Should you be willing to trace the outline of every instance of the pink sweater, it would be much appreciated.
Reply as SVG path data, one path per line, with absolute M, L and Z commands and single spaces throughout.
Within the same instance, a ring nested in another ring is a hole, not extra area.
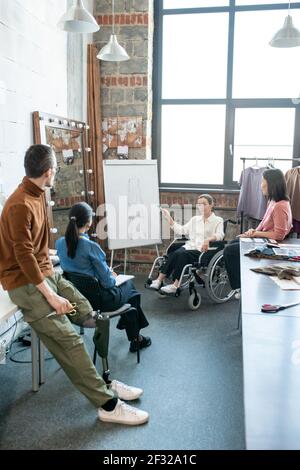
M 277 240 L 283 240 L 287 236 L 290 231 L 292 227 L 292 216 L 291 209 L 289 201 L 283 200 L 276 202 L 272 200 L 268 204 L 267 209 L 263 218 L 256 230 L 265 232 L 270 230 L 273 234 L 269 237 Z

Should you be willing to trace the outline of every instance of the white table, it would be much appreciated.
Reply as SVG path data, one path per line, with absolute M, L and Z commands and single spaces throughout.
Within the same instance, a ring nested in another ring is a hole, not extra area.
M 32 328 L 31 329 L 31 347 L 32 369 L 32 391 L 39 391 L 39 386 L 45 382 L 44 363 L 44 347 L 42 343 Z M 0 322 L 7 320 L 18 312 L 19 308 L 11 301 L 6 291 L 5 292 L 0 284 Z
M 244 253 L 254 248 L 255 244 L 241 240 L 241 274 L 243 345 L 244 391 L 246 446 L 248 450 L 283 450 L 300 449 L 300 402 L 299 398 L 300 382 L 300 305 L 274 314 L 261 313 L 261 305 L 265 303 L 282 304 L 300 302 L 300 291 L 283 291 L 266 275 L 253 272 L 250 268 L 266 266 L 272 264 L 288 264 L 285 261 L 244 257 Z M 289 240 L 288 243 L 297 244 L 300 240 Z M 287 262 L 298 267 L 299 263 Z

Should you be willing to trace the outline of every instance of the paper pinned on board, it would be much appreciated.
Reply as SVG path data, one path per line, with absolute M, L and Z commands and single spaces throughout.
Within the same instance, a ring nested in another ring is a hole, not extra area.
M 64 159 L 65 158 L 72 158 L 74 154 L 72 149 L 63 149 L 62 151 Z
M 117 154 L 120 155 L 127 156 L 128 158 L 128 146 L 124 145 L 125 146 L 118 146 L 117 149 Z

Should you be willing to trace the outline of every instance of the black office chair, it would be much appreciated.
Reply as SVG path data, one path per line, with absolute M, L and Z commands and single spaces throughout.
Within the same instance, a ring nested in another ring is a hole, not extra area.
M 103 321 L 103 328 L 107 330 L 104 335 L 104 341 L 100 352 L 99 353 L 102 359 L 103 373 L 103 379 L 107 382 L 109 382 L 109 376 L 110 372 L 109 370 L 108 361 L 109 329 L 109 323 L 110 319 L 130 312 L 136 312 L 136 309 L 129 304 L 125 304 L 117 310 L 102 312 L 100 307 L 101 303 L 101 290 L 97 278 L 82 274 L 71 272 L 64 272 L 64 277 L 74 285 L 78 290 L 90 303 L 96 313 L 97 322 L 99 327 L 99 322 Z M 137 362 L 140 363 L 140 354 L 138 337 L 139 335 L 137 332 Z M 97 353 L 96 346 L 94 350 L 93 361 L 96 364 Z M 84 331 L 83 327 L 80 327 L 80 332 L 82 335 Z

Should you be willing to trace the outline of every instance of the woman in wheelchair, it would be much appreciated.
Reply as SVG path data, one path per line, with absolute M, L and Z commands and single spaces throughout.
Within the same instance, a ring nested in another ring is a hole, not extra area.
M 169 254 L 165 263 L 161 266 L 158 278 L 152 282 L 149 287 L 167 294 L 175 294 L 179 285 L 179 281 L 183 268 L 188 264 L 197 262 L 201 253 L 207 251 L 211 242 L 223 240 L 224 236 L 223 223 L 223 218 L 216 216 L 213 212 L 214 202 L 212 197 L 206 193 L 198 197 L 197 204 L 197 208 L 200 214 L 195 216 L 186 224 L 182 226 L 174 221 L 168 210 L 163 209 L 164 214 L 175 234 L 181 236 L 183 235 L 188 238 L 187 242 L 180 248 Z M 173 283 L 162 287 L 163 282 L 166 277 L 170 277 L 172 274 Z
M 236 290 L 236 298 L 240 298 L 240 289 L 241 285 L 240 274 L 240 251 L 239 238 L 268 238 L 278 240 L 283 240 L 289 233 L 292 227 L 292 216 L 286 184 L 284 176 L 281 170 L 277 169 L 268 169 L 264 171 L 261 186 L 262 191 L 268 200 L 268 205 L 264 217 L 256 229 L 250 229 L 228 244 L 224 250 L 224 260 L 230 283 L 232 289 Z
M 56 241 L 56 247 L 62 269 L 66 272 L 74 272 L 91 276 L 96 277 L 99 283 L 99 287 L 101 291 L 101 303 L 100 307 L 102 311 L 109 311 L 116 310 L 126 303 L 131 304 L 137 311 L 139 329 L 146 328 L 149 324 L 141 307 L 139 294 L 130 280 L 116 287 L 115 282 L 116 273 L 111 271 L 106 262 L 106 255 L 99 245 L 95 242 L 91 241 L 86 233 L 92 225 L 92 208 L 84 202 L 74 204 L 69 213 L 69 223 L 66 230 L 65 236 Z M 122 314 L 117 325 L 117 329 L 125 329 L 130 343 L 130 352 L 137 352 L 136 330 L 131 319 Z M 139 334 L 139 349 L 151 346 L 151 338 Z

